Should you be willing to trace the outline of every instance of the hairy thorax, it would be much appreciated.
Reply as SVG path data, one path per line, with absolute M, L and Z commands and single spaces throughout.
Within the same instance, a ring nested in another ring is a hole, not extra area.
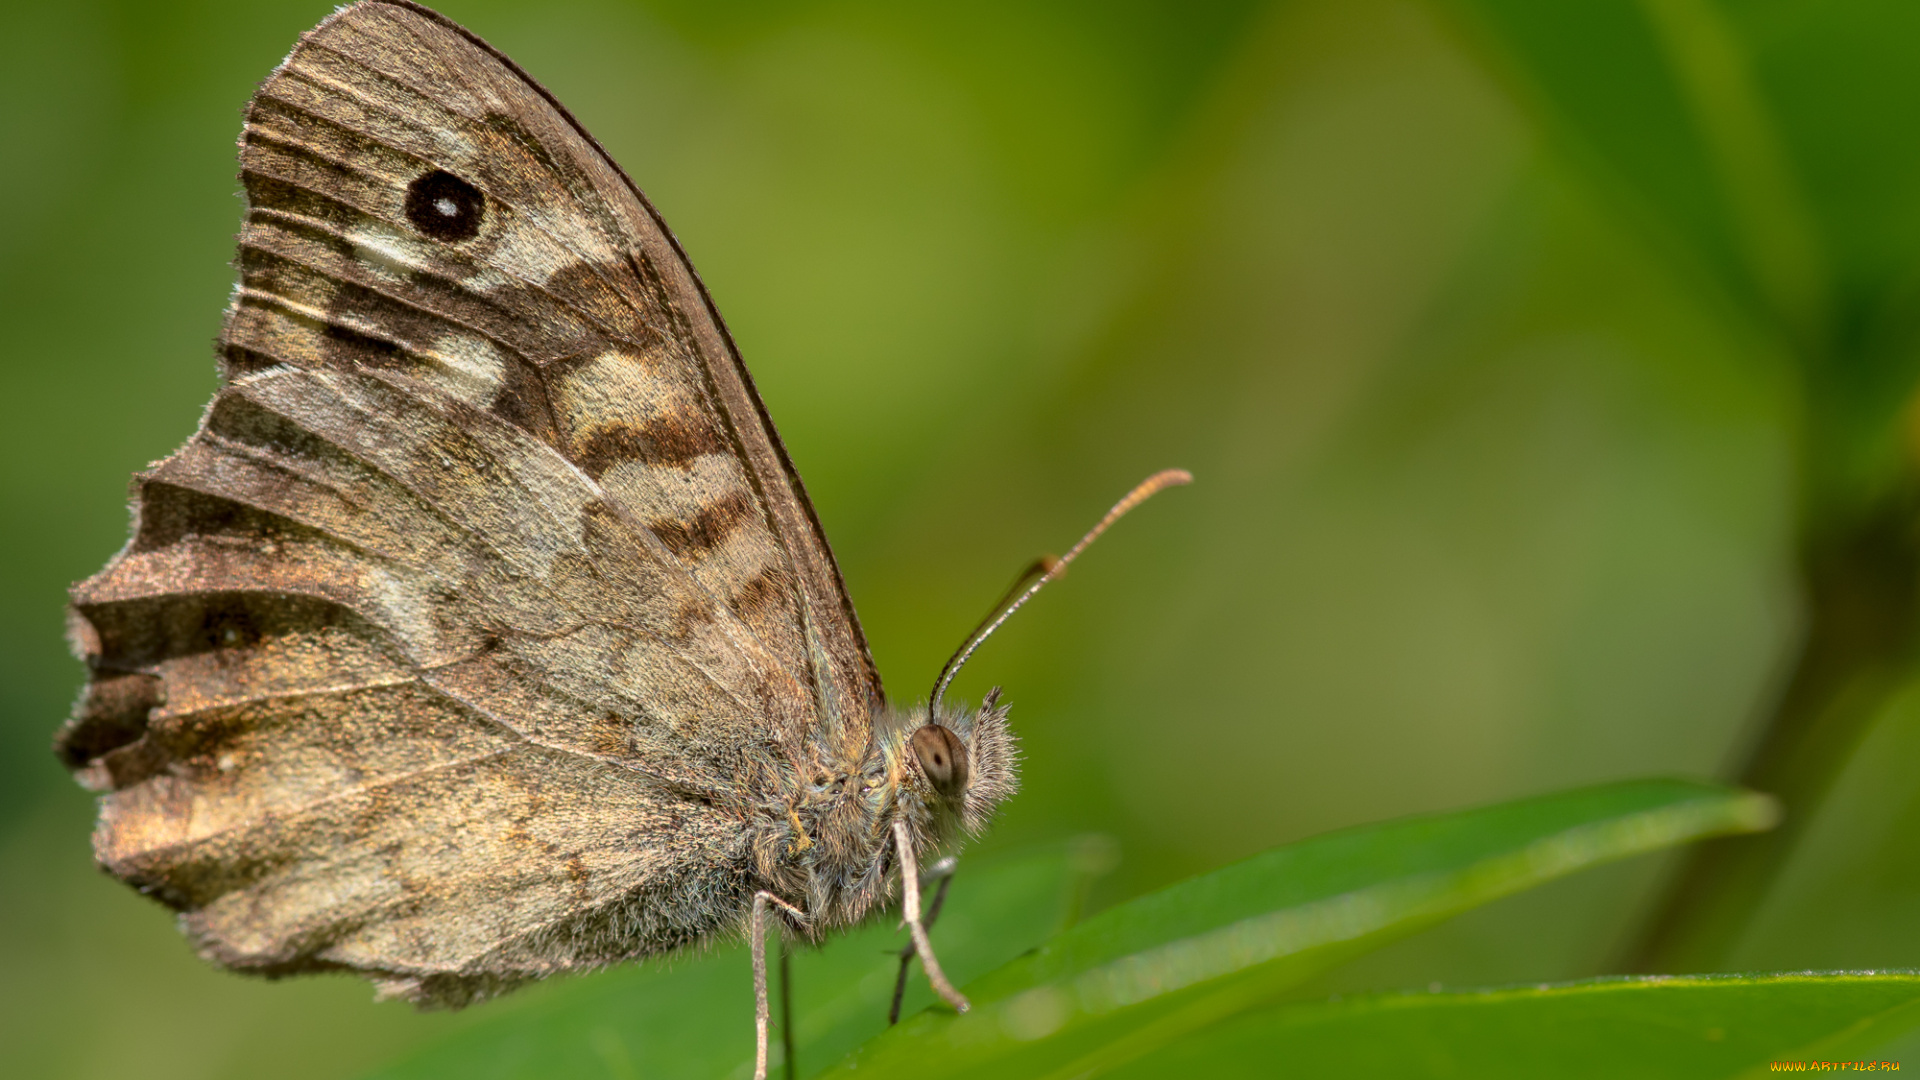
M 906 822 L 917 850 L 930 853 L 953 847 L 964 836 L 982 832 L 998 806 L 1017 788 L 1017 746 L 996 688 L 977 710 L 942 704 L 933 724 L 924 705 L 904 712 L 885 705 L 874 712 L 868 738 L 856 744 L 827 730 L 810 742 L 796 769 L 786 768 L 781 801 L 755 808 L 754 870 L 766 888 L 808 914 L 808 926 L 795 928 L 814 932 L 856 922 L 888 897 L 896 858 L 891 837 L 895 820 Z

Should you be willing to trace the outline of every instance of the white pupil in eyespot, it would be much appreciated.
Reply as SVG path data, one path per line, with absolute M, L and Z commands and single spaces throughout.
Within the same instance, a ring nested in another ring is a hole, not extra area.
M 442 215 L 450 218 L 459 216 L 459 207 L 452 199 L 443 197 L 434 200 L 433 206 L 436 211 Z

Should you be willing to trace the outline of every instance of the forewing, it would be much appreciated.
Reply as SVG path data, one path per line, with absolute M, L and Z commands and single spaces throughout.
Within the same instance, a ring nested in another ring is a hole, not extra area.
M 250 208 L 240 247 L 242 282 L 221 344 L 230 371 L 274 366 L 402 368 L 518 425 L 567 457 L 643 524 L 805 684 L 808 713 L 864 720 L 881 693 L 857 621 L 798 479 L 700 282 L 662 222 L 627 177 L 546 92 L 504 58 L 441 17 L 407 4 L 374 2 L 347 9 L 311 32 L 255 97 L 241 144 L 242 173 Z M 456 177 L 485 199 L 474 235 L 450 239 L 424 234 L 408 200 L 436 172 Z

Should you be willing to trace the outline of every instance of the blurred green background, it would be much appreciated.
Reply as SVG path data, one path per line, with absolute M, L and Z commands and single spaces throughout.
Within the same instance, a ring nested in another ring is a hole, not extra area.
M 1004 684 L 1027 750 L 1026 785 L 980 853 L 1097 831 L 1117 838 L 1123 860 L 1098 897 L 1108 902 L 1272 845 L 1341 826 L 1646 774 L 1745 777 L 1787 800 L 1788 830 L 1690 862 L 1641 860 L 1499 903 L 1342 970 L 1314 991 L 1559 979 L 1634 968 L 1706 970 L 1920 966 L 1920 689 L 1914 689 L 1913 384 L 1920 365 L 1920 9 L 1909 4 L 1768 0 L 975 3 L 448 0 L 443 8 L 540 77 L 607 146 L 665 213 L 716 295 L 813 494 L 895 698 L 917 699 L 955 643 L 1027 559 L 1062 547 L 1148 471 L 1177 464 L 1198 478 L 1132 518 L 984 649 L 958 684 L 967 699 Z M 258 984 L 199 963 L 160 909 L 93 871 L 86 842 L 93 806 L 46 749 L 82 677 L 61 640 L 63 587 L 95 570 L 124 541 L 126 476 L 185 440 L 213 386 L 212 356 L 238 220 L 233 143 L 246 97 L 328 2 L 6 3 L 0 10 L 0 302 L 7 391 L 0 457 L 0 1044 L 14 1076 L 350 1076 L 485 1012 L 418 1016 L 348 977 Z

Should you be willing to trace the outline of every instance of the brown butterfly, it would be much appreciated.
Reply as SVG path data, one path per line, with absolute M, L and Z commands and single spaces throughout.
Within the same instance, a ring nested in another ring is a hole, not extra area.
M 271 975 L 350 969 L 421 1005 L 461 1006 L 545 976 L 662 952 L 747 928 L 754 942 L 761 1073 L 767 1057 L 764 928 L 769 909 L 803 937 L 858 920 L 901 888 L 914 945 L 936 990 L 957 1009 L 966 1003 L 942 975 L 919 916 L 917 854 L 979 829 L 1016 786 L 1015 743 L 995 691 L 976 711 L 941 703 L 946 684 L 974 647 L 1122 511 L 1186 474 L 1165 472 L 1140 487 L 1066 557 L 1028 576 L 944 669 L 927 707 L 891 708 L 815 513 L 717 311 L 679 246 L 647 199 L 557 101 L 508 59 L 444 17 L 404 0 L 364 0 L 309 31 L 251 101 L 239 149 L 248 210 L 238 245 L 239 279 L 218 344 L 223 385 L 188 444 L 134 479 L 134 537 L 103 571 L 72 589 L 71 636 L 92 677 L 56 748 L 85 785 L 105 792 L 94 847 L 103 867 L 174 909 L 200 952 L 235 970 Z

